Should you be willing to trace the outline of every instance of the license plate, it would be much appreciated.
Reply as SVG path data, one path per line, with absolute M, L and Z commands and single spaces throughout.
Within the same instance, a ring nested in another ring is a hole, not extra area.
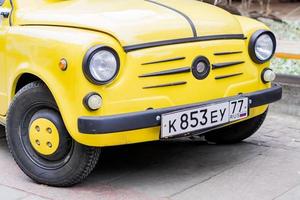
M 161 138 L 167 138 L 202 130 L 222 125 L 242 119 L 247 118 L 248 116 L 248 108 L 249 104 L 248 98 L 241 98 L 235 100 L 199 107 L 166 114 L 162 115 L 161 132 Z

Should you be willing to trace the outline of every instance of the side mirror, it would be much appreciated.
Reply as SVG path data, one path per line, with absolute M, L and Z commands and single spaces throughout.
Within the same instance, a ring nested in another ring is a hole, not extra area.
M 10 14 L 11 10 L 10 12 L 10 9 L 0 7 L 0 16 L 3 16 L 4 18 L 8 18 Z

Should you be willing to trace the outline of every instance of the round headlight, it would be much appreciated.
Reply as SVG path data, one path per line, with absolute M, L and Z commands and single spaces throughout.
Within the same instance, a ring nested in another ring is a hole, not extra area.
M 92 48 L 88 51 L 85 57 L 83 64 L 84 72 L 89 81 L 93 82 L 92 83 L 100 85 L 101 84 L 106 84 L 110 82 L 116 77 L 119 70 L 119 64 L 120 66 L 119 58 L 116 52 L 112 49 L 108 47 L 100 46 Z
M 268 61 L 272 58 L 275 52 L 276 46 L 276 41 L 275 37 L 273 33 L 269 31 L 268 31 L 261 30 L 254 33 L 250 40 L 249 48 L 249 52 L 251 57 L 253 61 L 260 64 Z

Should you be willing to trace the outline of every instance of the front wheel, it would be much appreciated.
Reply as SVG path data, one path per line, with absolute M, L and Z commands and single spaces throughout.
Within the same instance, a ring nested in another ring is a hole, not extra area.
M 240 142 L 244 140 L 252 135 L 260 128 L 264 121 L 267 115 L 268 110 L 264 113 L 255 117 L 239 123 L 235 124 L 219 129 L 209 132 L 205 135 L 205 139 L 210 142 L 212 142 L 218 144 L 231 144 Z
M 7 118 L 7 140 L 9 148 L 16 162 L 23 171 L 26 174 L 36 182 L 52 186 L 71 186 L 80 182 L 89 175 L 97 163 L 100 153 L 100 149 L 82 145 L 74 141 L 70 136 L 65 126 L 53 97 L 46 86 L 41 82 L 34 82 L 29 84 L 20 90 L 15 97 L 11 105 Z

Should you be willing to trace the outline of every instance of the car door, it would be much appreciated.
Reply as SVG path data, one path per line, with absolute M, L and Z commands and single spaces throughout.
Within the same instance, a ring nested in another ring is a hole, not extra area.
M 7 111 L 8 105 L 8 99 L 7 82 L 8 78 L 7 77 L 7 73 L 5 57 L 6 47 L 6 37 L 9 27 L 10 29 L 10 24 L 9 20 L 11 9 L 10 1 L 8 0 L 0 0 L 0 115 L 5 115 Z

